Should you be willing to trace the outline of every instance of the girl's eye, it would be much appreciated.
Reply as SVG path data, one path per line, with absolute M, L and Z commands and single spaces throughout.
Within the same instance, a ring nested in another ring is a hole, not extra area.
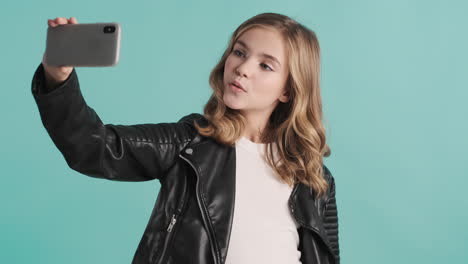
M 236 50 L 233 51 L 233 53 L 237 56 L 242 56 L 243 54 L 242 52 L 236 49 Z M 270 67 L 266 64 L 262 63 L 262 65 L 267 66 L 265 67 L 269 69 L 269 71 L 273 71 L 271 67 Z M 263 66 L 261 67 L 265 69 Z
M 241 54 L 243 53 L 238 50 L 234 50 L 234 53 L 239 56 L 239 54 Z
M 268 68 L 270 69 L 268 70 L 272 70 L 273 69 L 266 64 L 262 63 L 262 65 L 264 65 Z

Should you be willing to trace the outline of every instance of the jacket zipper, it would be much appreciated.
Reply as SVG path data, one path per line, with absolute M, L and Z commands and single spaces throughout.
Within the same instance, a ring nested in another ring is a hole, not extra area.
M 183 201 L 182 199 L 181 206 L 177 209 L 177 213 L 173 214 L 167 229 L 166 230 L 168 234 L 166 235 L 168 236 L 166 240 L 167 241 L 164 246 L 163 251 L 162 250 L 160 261 L 157 263 L 163 264 L 167 256 L 166 252 L 169 247 L 171 246 L 174 235 L 173 235 L 176 225 L 178 218 L 182 213 L 187 199 L 187 194 L 186 196 L 187 191 L 187 187 L 186 185 L 184 192 Z
M 171 232 L 173 227 L 177 220 L 176 214 L 173 214 L 171 221 L 167 229 L 167 232 Z
M 294 212 L 294 210 L 293 203 L 291 198 L 298 187 L 298 184 L 296 184 L 292 192 L 291 193 L 289 201 L 289 206 L 291 210 L 291 212 L 296 220 L 301 226 L 310 230 L 316 233 L 328 247 L 329 253 L 331 253 L 333 257 L 334 262 L 336 262 L 335 260 L 335 256 L 332 250 L 332 248 L 328 241 L 328 239 L 325 239 L 322 235 L 319 230 L 302 224 L 301 225 L 302 221 L 299 220 Z
M 192 163 L 187 159 L 180 154 L 179 155 L 180 157 L 188 163 L 189 163 L 195 172 L 197 176 L 196 187 L 196 195 L 198 204 L 201 211 L 202 217 L 204 222 L 208 229 L 209 238 L 211 247 L 212 254 L 215 262 L 215 264 L 221 263 L 221 261 L 217 256 L 219 255 L 215 253 L 219 251 L 213 247 L 216 247 L 216 245 L 214 236 L 211 224 L 207 219 L 206 213 L 207 215 L 206 209 L 202 204 L 199 197 L 199 177 L 198 172 Z

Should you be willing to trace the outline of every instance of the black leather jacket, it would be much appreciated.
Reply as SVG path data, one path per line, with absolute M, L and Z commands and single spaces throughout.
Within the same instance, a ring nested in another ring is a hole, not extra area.
M 32 82 L 32 93 L 39 109 L 42 122 L 54 143 L 63 155 L 69 167 L 87 176 L 119 181 L 146 181 L 156 179 L 162 184 L 150 218 L 135 254 L 132 263 L 161 263 L 224 264 L 227 253 L 232 223 L 235 197 L 235 148 L 217 143 L 209 138 L 200 136 L 192 125 L 194 119 L 203 119 L 202 115 L 195 113 L 185 116 L 175 123 L 142 124 L 125 126 L 108 124 L 104 125 L 93 109 L 87 105 L 81 93 L 75 69 L 64 83 L 52 91 L 46 91 L 44 85 L 44 70 L 41 63 L 35 72 Z M 301 261 L 305 264 L 318 264 L 339 263 L 338 222 L 334 178 L 324 165 L 325 177 L 331 185 L 326 195 L 319 199 L 314 199 L 311 189 L 301 183 L 295 184 L 289 200 L 290 211 L 300 225 L 298 229 L 300 241 Z

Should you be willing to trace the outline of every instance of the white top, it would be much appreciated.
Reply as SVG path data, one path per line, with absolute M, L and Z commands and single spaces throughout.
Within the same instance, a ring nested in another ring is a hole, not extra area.
M 236 143 L 236 187 L 234 217 L 228 251 L 225 264 L 256 264 L 260 263 L 279 264 L 295 264 L 300 263 L 301 252 L 298 250 L 299 238 L 297 230 L 298 226 L 288 208 L 288 200 L 292 190 L 286 183 L 281 182 L 273 171 L 262 158 L 264 151 L 265 144 L 255 143 L 242 136 Z

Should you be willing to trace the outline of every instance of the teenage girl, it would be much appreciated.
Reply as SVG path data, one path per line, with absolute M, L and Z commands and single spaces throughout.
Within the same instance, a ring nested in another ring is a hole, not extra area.
M 212 94 L 205 106 L 203 115 L 192 113 L 173 123 L 146 124 L 129 126 L 104 124 L 92 108 L 86 104 L 80 90 L 76 70 L 70 66 L 53 67 L 42 61 L 34 75 L 32 91 L 40 112 L 43 124 L 71 168 L 89 176 L 112 180 L 129 181 L 161 180 L 161 188 L 153 211 L 132 263 L 226 263 L 233 264 L 262 263 L 308 263 L 312 264 L 339 263 L 338 223 L 334 179 L 322 160 L 330 154 L 323 122 L 320 88 L 320 50 L 316 33 L 289 17 L 274 13 L 263 13 L 248 19 L 234 31 L 222 56 L 208 78 Z M 47 22 L 50 27 L 78 23 L 75 17 L 68 19 L 60 17 Z

